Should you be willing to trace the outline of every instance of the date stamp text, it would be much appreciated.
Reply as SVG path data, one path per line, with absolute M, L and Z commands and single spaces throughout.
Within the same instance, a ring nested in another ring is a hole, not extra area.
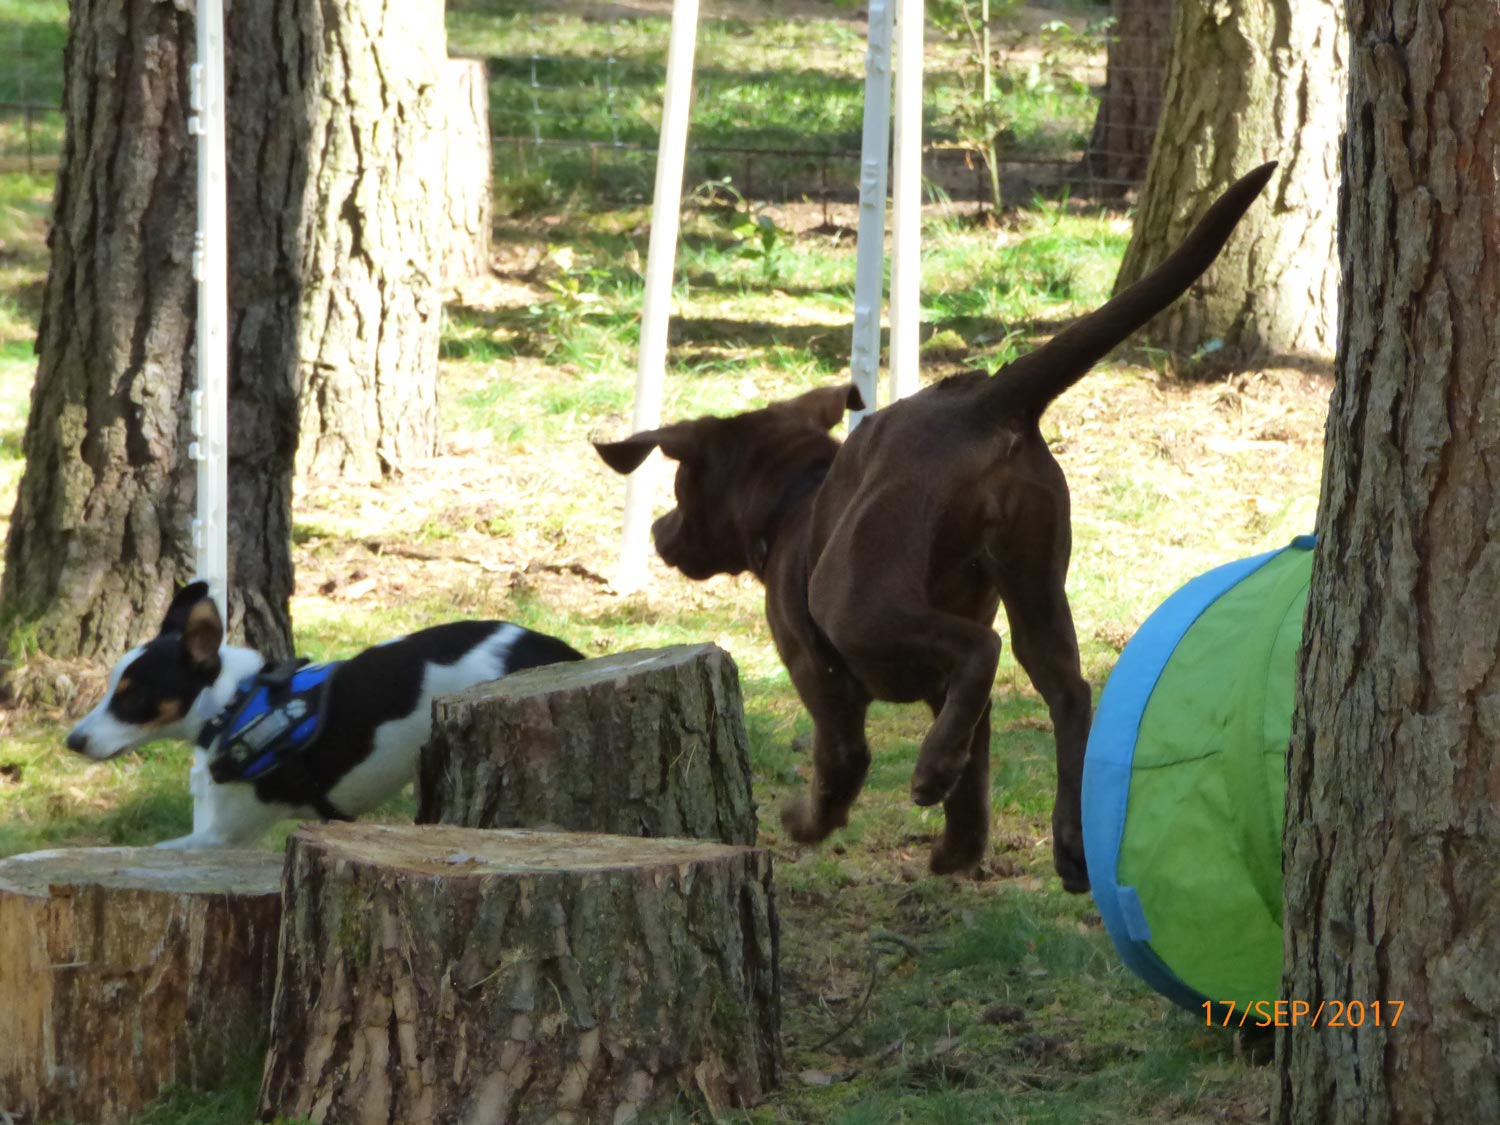
M 1232 1001 L 1207 1001 L 1202 1005 L 1207 1026 L 1246 1028 L 1321 1027 L 1325 1028 L 1396 1027 L 1404 1005 L 1404 1001 L 1356 1001 L 1326 1000 L 1314 1004 L 1300 1000 L 1276 1000 L 1242 1004 Z

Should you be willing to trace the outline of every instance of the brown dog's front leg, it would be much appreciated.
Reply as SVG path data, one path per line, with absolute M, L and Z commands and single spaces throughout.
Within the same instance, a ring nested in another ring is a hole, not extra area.
M 824 699 L 807 702 L 814 721 L 813 774 L 808 790 L 789 799 L 781 808 L 781 820 L 785 831 L 800 844 L 817 844 L 848 822 L 849 812 L 863 785 L 870 763 L 870 755 L 864 729 L 868 701 L 851 695 L 837 703 Z

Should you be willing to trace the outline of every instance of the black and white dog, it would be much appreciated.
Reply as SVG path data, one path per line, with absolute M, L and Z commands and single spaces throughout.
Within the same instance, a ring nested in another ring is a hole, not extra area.
M 194 801 L 192 834 L 157 845 L 178 848 L 251 845 L 278 820 L 300 817 L 352 820 L 399 792 L 414 776 L 419 751 L 430 735 L 432 699 L 522 669 L 584 657 L 564 642 L 503 621 L 463 621 L 432 627 L 366 650 L 340 664 L 273 670 L 259 652 L 223 644 L 223 622 L 204 582 L 194 582 L 174 597 L 157 637 L 123 656 L 112 669 L 104 699 L 68 733 L 67 748 L 102 761 L 156 739 L 177 739 L 198 743 L 189 782 Z

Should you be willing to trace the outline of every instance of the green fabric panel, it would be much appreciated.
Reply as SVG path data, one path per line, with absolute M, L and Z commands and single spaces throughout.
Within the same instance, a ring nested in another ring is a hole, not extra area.
M 1136 748 L 1118 871 L 1120 884 L 1135 886 L 1151 931 L 1151 947 L 1184 983 L 1210 999 L 1244 1004 L 1278 996 L 1281 967 L 1280 838 L 1285 785 L 1284 766 L 1295 684 L 1295 666 L 1313 552 L 1292 548 L 1272 559 L 1209 606 L 1179 642 L 1146 707 Z

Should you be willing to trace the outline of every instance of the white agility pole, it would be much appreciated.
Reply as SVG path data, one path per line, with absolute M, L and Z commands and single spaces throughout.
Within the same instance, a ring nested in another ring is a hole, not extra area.
M 197 464 L 197 506 L 192 528 L 198 578 L 207 581 L 224 620 L 228 622 L 227 471 L 227 245 L 224 100 L 224 44 L 221 0 L 197 0 L 196 61 L 190 71 L 191 116 L 188 123 L 189 132 L 197 137 L 198 228 L 195 238 L 193 265 L 198 288 L 198 309 L 196 330 L 197 386 L 190 399 L 194 438 L 188 454 Z
M 632 421 L 633 433 L 660 426 L 665 366 L 692 87 L 695 44 L 698 19 L 698 0 L 674 0 L 654 191 L 641 326 L 637 376 Z M 627 593 L 639 588 L 645 580 L 651 518 L 659 456 L 655 454 L 627 478 L 619 569 L 611 584 L 617 592 Z
M 891 402 L 919 389 L 921 207 L 922 203 L 922 140 L 923 46 L 925 22 L 924 0 L 898 0 L 897 29 L 894 178 L 892 208 L 893 242 L 889 374 Z
M 880 358 L 881 311 L 884 293 L 884 242 L 891 114 L 891 44 L 895 0 L 870 0 L 860 170 L 855 292 L 850 367 L 853 380 L 866 404 L 865 410 L 850 413 L 849 424 L 851 430 L 876 407 Z

